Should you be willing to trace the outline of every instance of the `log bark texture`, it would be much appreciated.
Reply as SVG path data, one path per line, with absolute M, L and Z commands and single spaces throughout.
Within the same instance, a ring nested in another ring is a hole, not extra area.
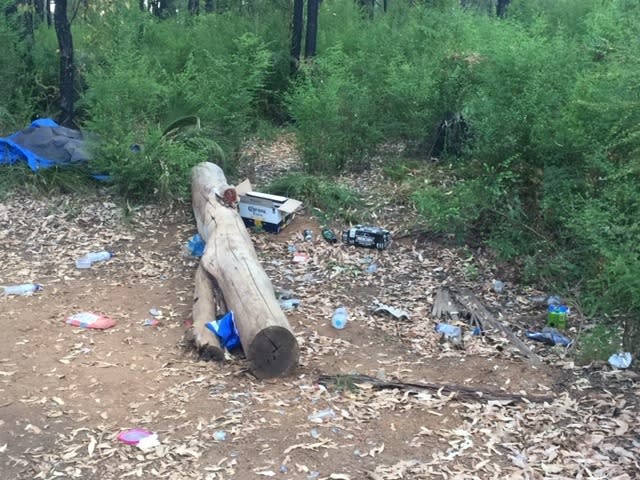
M 228 184 L 221 168 L 213 163 L 203 162 L 192 169 L 192 203 L 198 230 L 206 245 L 201 262 L 202 267 L 211 275 L 221 290 L 227 308 L 233 311 L 240 340 L 252 372 L 259 378 L 270 378 L 289 374 L 298 364 L 299 347 L 287 319 L 275 297 L 273 286 L 261 265 L 243 221 L 230 199 L 236 198 Z
M 218 313 L 222 313 L 226 308 L 224 304 L 224 300 L 216 287 L 213 279 L 204 268 L 201 263 L 196 270 L 195 279 L 194 301 L 192 314 L 193 320 L 193 340 L 200 355 L 203 360 L 222 360 L 224 357 L 224 352 L 216 335 L 204 325 L 216 318 Z

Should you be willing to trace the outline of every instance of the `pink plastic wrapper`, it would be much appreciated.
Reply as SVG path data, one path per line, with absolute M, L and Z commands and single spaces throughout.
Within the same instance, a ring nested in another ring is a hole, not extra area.
M 117 436 L 117 439 L 122 442 L 129 445 L 136 445 L 142 440 L 154 434 L 147 430 L 139 428 L 135 428 L 123 431 Z
M 70 316 L 66 319 L 66 323 L 70 325 L 84 328 L 99 329 L 107 329 L 112 327 L 117 323 L 113 319 L 101 314 L 90 312 L 82 312 Z

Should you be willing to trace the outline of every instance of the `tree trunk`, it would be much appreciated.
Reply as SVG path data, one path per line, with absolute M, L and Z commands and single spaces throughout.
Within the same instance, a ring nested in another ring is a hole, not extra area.
M 293 8 L 292 29 L 291 52 L 291 73 L 294 74 L 297 72 L 300 60 L 302 40 L 304 5 L 304 0 L 294 0 Z
M 193 323 L 193 340 L 200 355 L 203 360 L 222 360 L 224 356 L 218 337 L 210 330 L 206 326 L 207 323 L 216 319 L 218 314 L 227 311 L 221 294 L 215 285 L 214 281 L 204 268 L 200 263 L 195 275 L 194 301 L 192 313 Z
M 306 28 L 305 51 L 305 58 L 312 58 L 316 53 L 319 5 L 319 0 L 308 0 L 307 9 L 307 23 Z
M 506 15 L 507 6 L 509 5 L 510 1 L 511 0 L 497 0 L 496 5 L 496 13 L 499 18 L 504 18 Z
M 67 15 L 67 0 L 56 0 L 56 4 L 54 14 L 54 20 L 55 28 L 60 54 L 60 67 L 59 71 L 60 91 L 60 106 L 61 112 L 59 123 L 63 126 L 70 128 L 76 128 L 74 122 L 74 53 L 72 36 L 70 24 Z
M 205 12 L 207 13 L 211 13 L 215 11 L 216 9 L 216 1 L 214 0 L 205 0 Z
M 191 15 L 198 15 L 200 6 L 199 5 L 199 0 L 189 0 L 188 3 L 188 9 Z
M 297 341 L 275 296 L 272 284 L 261 266 L 246 228 L 235 206 L 236 194 L 233 188 L 228 186 L 223 171 L 216 164 L 205 162 L 193 167 L 191 184 L 192 190 L 192 203 L 198 230 L 206 245 L 201 264 L 213 278 L 221 291 L 227 308 L 233 311 L 241 344 L 253 373 L 260 378 L 266 378 L 285 375 L 291 372 L 297 364 L 299 352 Z

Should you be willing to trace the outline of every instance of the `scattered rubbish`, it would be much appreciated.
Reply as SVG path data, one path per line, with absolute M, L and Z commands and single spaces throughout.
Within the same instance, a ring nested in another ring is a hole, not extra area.
M 532 303 L 540 305 L 546 304 L 548 306 L 561 304 L 561 300 L 560 297 L 553 295 L 549 296 L 545 295 L 536 295 L 528 298 Z
M 613 367 L 619 369 L 625 369 L 629 368 L 632 362 L 632 356 L 630 352 L 620 352 L 622 353 L 617 353 L 610 356 L 608 360 L 609 364 Z
M 186 256 L 199 257 L 203 255 L 206 244 L 202 238 L 199 233 L 194 234 L 188 241 L 186 245 Z
M 295 213 L 303 206 L 300 201 L 281 196 L 257 192 L 252 191 L 252 187 L 249 181 L 245 180 L 240 185 L 236 186 L 236 191 L 239 196 L 239 213 L 247 227 L 259 227 L 268 232 L 274 233 L 278 233 L 294 219 Z
M 315 423 L 322 423 L 324 419 L 330 419 L 335 418 L 336 414 L 332 408 L 328 408 L 323 410 L 317 411 L 312 414 L 308 415 L 308 420 Z
M 378 271 L 378 267 L 377 263 L 373 262 L 374 263 L 371 263 L 367 266 L 366 271 L 368 274 L 372 274 Z
M 319 431 L 315 428 L 313 428 L 312 430 L 311 428 L 310 434 L 312 438 L 316 439 L 320 437 L 320 435 Z
M 476 325 L 473 329 L 472 331 L 472 335 L 475 336 L 479 336 L 483 335 L 483 331 L 481 327 Z
M 362 247 L 375 248 L 379 250 L 385 249 L 391 241 L 390 232 L 379 227 L 370 226 L 356 225 L 356 226 L 342 232 L 342 238 L 343 242 L 348 244 Z
M 560 297 L 556 296 L 548 296 L 546 300 L 548 306 L 561 304 L 561 300 Z
M 307 480 L 314 480 L 320 477 L 320 472 L 316 471 L 311 471 L 307 476 Z
M 288 471 L 288 467 L 284 464 L 282 464 L 279 469 L 280 472 L 283 473 L 287 473 Z
M 495 293 L 499 294 L 503 293 L 505 285 L 503 281 L 497 280 L 493 280 L 492 284 L 492 288 Z
M 291 260 L 295 263 L 307 263 L 310 259 L 308 254 L 304 252 L 296 252 Z
M 112 327 L 117 323 L 112 319 L 104 315 L 91 312 L 81 312 L 70 316 L 66 318 L 66 323 L 70 325 L 84 328 L 105 330 Z
M 5 296 L 13 295 L 22 296 L 29 296 L 36 292 L 41 291 L 43 287 L 39 284 L 31 283 L 24 284 L 7 286 L 2 286 Z
M 158 309 L 154 308 L 152 308 L 149 310 L 149 314 L 154 317 L 162 317 L 162 311 Z
M 227 435 L 226 431 L 217 431 L 213 434 L 213 438 L 217 441 L 225 441 L 227 437 Z
M 299 299 L 291 298 L 287 299 L 280 299 L 279 303 L 282 309 L 288 311 L 293 310 L 297 308 L 301 302 Z
M 374 302 L 374 314 L 381 313 L 386 313 L 391 315 L 397 319 L 402 320 L 402 319 L 407 320 L 409 319 L 409 313 L 404 310 L 389 306 L 380 302 L 376 300 Z
M 293 244 L 289 244 L 288 247 L 288 251 L 289 253 L 293 253 L 297 252 L 297 247 Z
M 553 304 L 548 306 L 548 313 L 547 326 L 562 329 L 566 329 L 567 325 L 567 318 L 570 311 L 568 307 L 564 305 Z
M 338 240 L 336 236 L 332 230 L 327 227 L 324 227 L 321 232 L 322 235 L 325 240 L 330 243 L 333 244 L 337 243 Z
M 462 332 L 461 327 L 448 324 L 444 323 L 438 323 L 435 327 L 435 332 L 442 334 L 446 339 L 450 340 L 454 343 L 460 343 L 462 336 Z
M 229 311 L 219 319 L 211 322 L 206 323 L 206 327 L 218 336 L 222 344 L 228 351 L 240 345 L 240 339 L 235 324 L 233 311 Z
M 538 341 L 550 346 L 559 345 L 567 347 L 572 344 L 572 340 L 565 336 L 560 333 L 557 329 L 553 328 L 546 327 L 540 332 L 535 332 L 529 331 L 525 332 L 525 336 L 530 339 Z
M 106 261 L 110 259 L 114 256 L 114 253 L 109 251 L 101 251 L 97 252 L 92 252 L 88 253 L 81 257 L 77 259 L 75 264 L 77 269 L 88 269 L 95 263 Z
M 157 434 L 141 428 L 135 428 L 122 431 L 117 437 L 118 440 L 128 445 L 136 446 L 144 451 L 160 445 Z
M 150 318 L 152 319 L 145 319 L 143 323 L 143 326 L 156 326 L 160 324 L 159 320 L 155 318 Z
M 284 289 L 280 288 L 276 288 L 275 290 L 276 298 L 279 300 L 283 300 L 292 299 L 294 294 L 292 290 Z
M 335 311 L 332 317 L 331 323 L 334 328 L 339 329 L 344 329 L 347 323 L 348 319 L 348 314 L 347 310 L 343 307 L 338 307 Z
M 310 242 L 313 240 L 313 232 L 309 229 L 305 229 L 303 232 L 304 240 Z

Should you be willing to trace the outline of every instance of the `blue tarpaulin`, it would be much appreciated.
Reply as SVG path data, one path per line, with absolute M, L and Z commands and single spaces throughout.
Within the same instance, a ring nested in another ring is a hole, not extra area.
M 5 137 L 0 137 L 0 165 L 5 164 L 11 165 L 20 162 L 26 162 L 33 171 L 51 167 L 86 163 L 89 159 L 85 138 L 82 132 L 58 125 L 54 120 L 46 118 L 33 121 L 29 127 Z

